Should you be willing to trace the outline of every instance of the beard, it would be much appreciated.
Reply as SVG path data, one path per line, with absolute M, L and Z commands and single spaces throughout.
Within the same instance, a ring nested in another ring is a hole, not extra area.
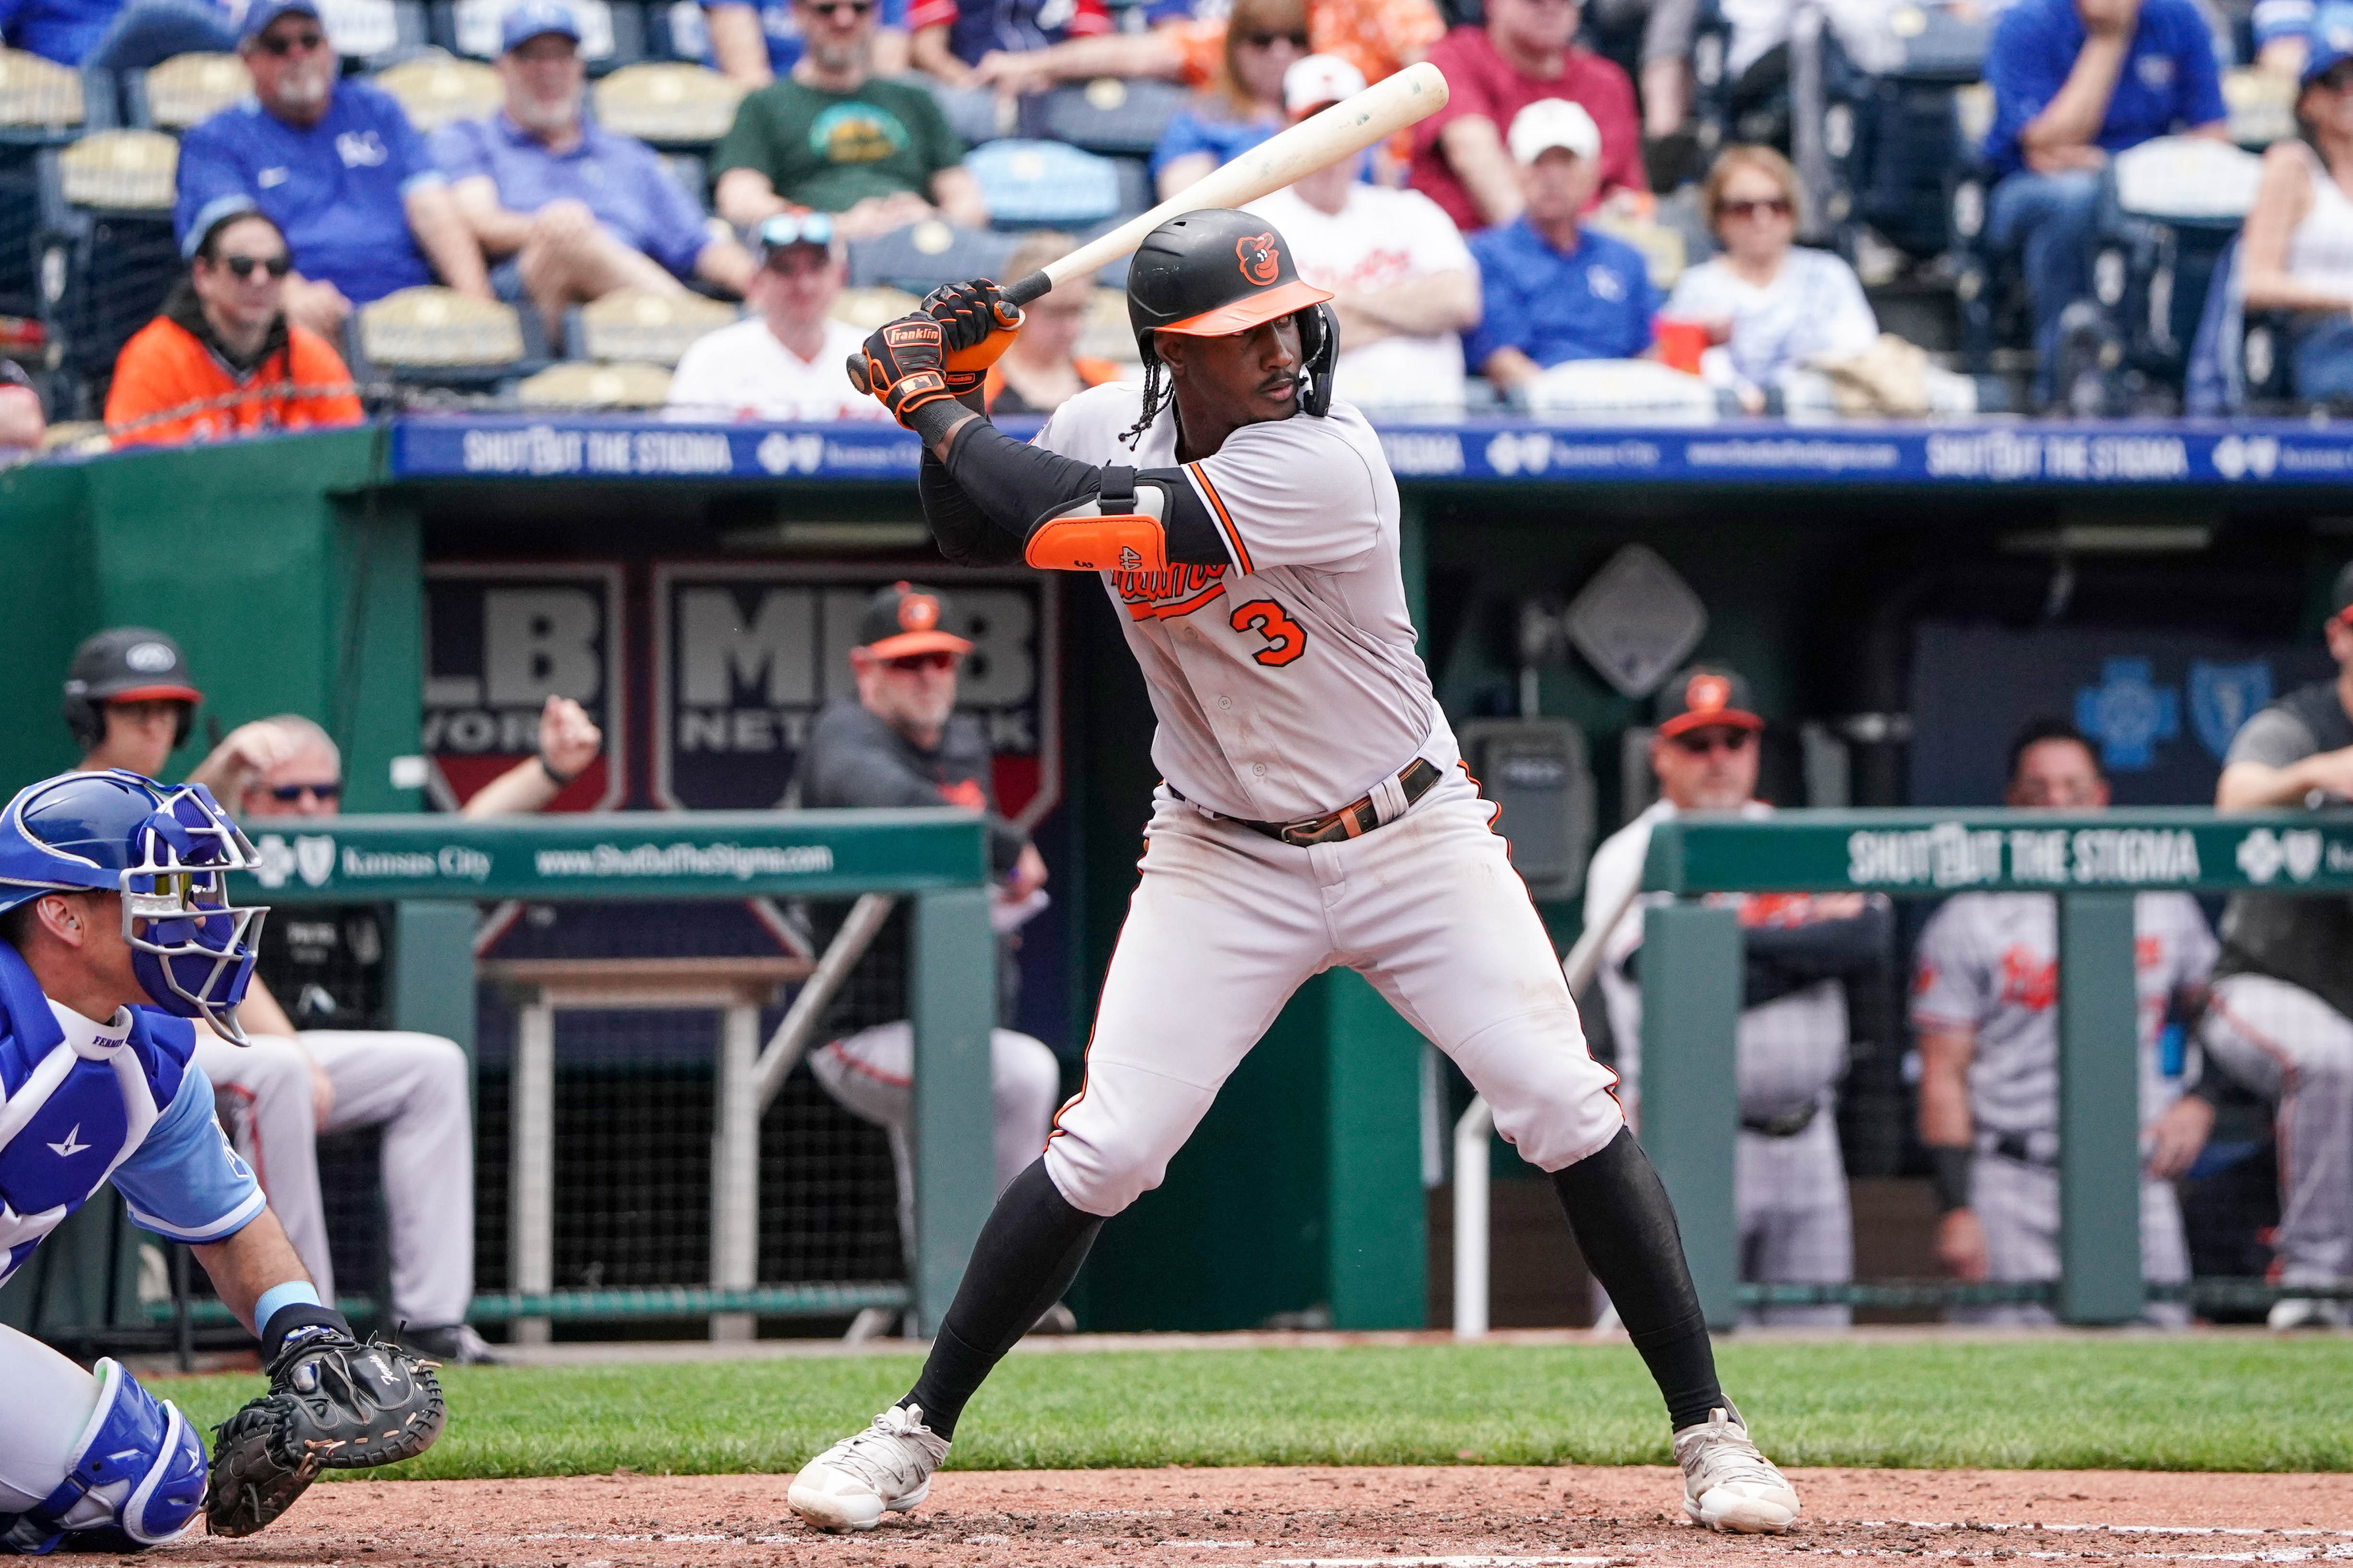
M 289 65 L 280 75 L 274 96 L 275 106 L 307 113 L 318 111 L 326 102 L 332 89 L 331 68 L 322 59 Z
M 522 94 L 509 104 L 509 112 L 521 127 L 531 132 L 559 133 L 570 132 L 578 122 L 581 100 L 581 92 L 575 89 L 555 99 L 542 99 Z

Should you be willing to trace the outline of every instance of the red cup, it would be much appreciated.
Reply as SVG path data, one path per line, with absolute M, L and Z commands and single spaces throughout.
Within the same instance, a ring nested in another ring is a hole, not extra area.
M 1700 374 L 1702 354 L 1709 344 L 1709 331 L 1705 324 L 1661 317 L 1654 321 L 1654 335 L 1658 360 L 1672 368 L 1694 375 Z

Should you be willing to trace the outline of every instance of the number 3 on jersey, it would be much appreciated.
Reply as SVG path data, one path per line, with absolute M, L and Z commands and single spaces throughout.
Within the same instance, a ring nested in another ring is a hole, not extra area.
M 1264 667 L 1282 667 L 1301 657 L 1307 644 L 1307 631 L 1292 619 L 1278 601 L 1268 598 L 1246 602 L 1233 611 L 1229 624 L 1238 632 L 1256 632 L 1267 639 L 1268 646 L 1252 653 L 1253 659 Z

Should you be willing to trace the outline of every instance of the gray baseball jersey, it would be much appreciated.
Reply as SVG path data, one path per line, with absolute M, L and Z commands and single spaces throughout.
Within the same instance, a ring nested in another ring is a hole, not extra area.
M 2055 899 L 2042 893 L 1967 893 L 1949 899 L 1928 921 L 1915 950 L 1912 1020 L 1916 1030 L 1973 1030 L 1976 1043 L 1968 1077 L 1972 1117 L 1980 1131 L 2023 1134 L 2056 1131 L 2058 1114 L 2057 947 Z M 2206 984 L 2220 949 L 2197 903 L 2185 893 L 2148 891 L 2135 899 L 2136 970 L 2141 1058 L 2141 1115 L 2145 1126 L 2173 1102 L 2182 1085 L 2163 1074 L 2158 1045 L 2170 999 L 2177 991 Z
M 1352 405 L 1335 401 L 1325 418 L 1303 416 L 1238 428 L 1209 458 L 1181 465 L 1218 526 L 1229 563 L 1101 574 L 1147 682 L 1158 723 L 1152 756 L 1166 780 L 1187 799 L 1226 816 L 1282 822 L 1327 813 L 1356 800 L 1419 756 L 1451 770 L 1461 755 L 1419 657 L 1398 564 L 1398 493 L 1374 431 Z M 1125 382 L 1089 389 L 1062 405 L 1034 444 L 1084 463 L 1128 462 L 1140 468 L 1178 467 L 1173 402 L 1130 448 L 1119 439 L 1141 414 L 1141 385 Z

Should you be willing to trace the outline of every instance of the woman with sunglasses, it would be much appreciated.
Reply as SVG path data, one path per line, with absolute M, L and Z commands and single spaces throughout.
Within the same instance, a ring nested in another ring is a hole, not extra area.
M 348 369 L 331 342 L 287 319 L 283 299 L 291 261 L 285 238 L 270 218 L 249 210 L 229 214 L 207 226 L 189 247 L 190 268 L 155 319 L 129 340 L 119 357 L 104 410 L 109 433 L 117 446 L 222 439 L 259 432 L 357 424 L 364 416 Z
M 2295 110 L 2301 135 L 2276 142 L 2266 151 L 2259 190 L 2242 233 L 2240 267 L 2245 310 L 2295 312 L 2290 340 L 2290 375 L 2295 397 L 2306 402 L 2353 398 L 2353 7 L 2327 4 L 2316 14 Z
M 1160 199 L 1166 199 L 1268 139 L 1285 124 L 1282 83 L 1289 67 L 1310 53 L 1308 10 L 1305 0 L 1236 0 L 1227 19 L 1221 68 L 1215 81 L 1196 94 L 1193 103 L 1172 118 L 1154 151 L 1151 163 Z
M 1719 155 L 1702 189 L 1702 215 L 1725 250 L 1720 255 L 1683 272 L 1666 303 L 1664 317 L 1705 324 L 1715 345 L 1702 359 L 1703 373 L 1713 384 L 1733 392 L 1747 413 L 1761 413 L 1787 374 L 1820 358 L 1860 353 L 1875 342 L 1880 330 L 1852 267 L 1831 252 L 1795 246 L 1800 213 L 1797 175 L 1787 159 L 1767 146 L 1735 145 Z

